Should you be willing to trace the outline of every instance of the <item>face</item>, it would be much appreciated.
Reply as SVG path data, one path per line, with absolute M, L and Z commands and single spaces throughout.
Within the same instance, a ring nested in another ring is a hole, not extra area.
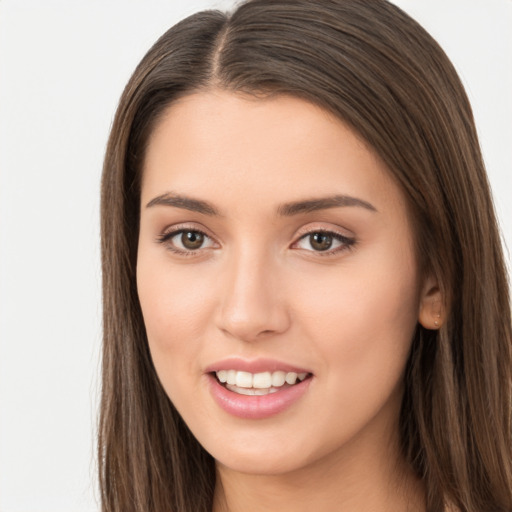
M 260 99 L 219 91 L 192 94 L 172 104 L 150 138 L 143 171 L 137 283 L 152 358 L 162 386 L 195 436 L 220 466 L 243 472 L 275 474 L 294 471 L 334 457 L 342 460 L 355 453 L 371 456 L 388 448 L 389 436 L 395 434 L 401 395 L 401 381 L 422 301 L 410 225 L 402 193 L 378 158 L 345 124 L 314 105 L 292 97 Z

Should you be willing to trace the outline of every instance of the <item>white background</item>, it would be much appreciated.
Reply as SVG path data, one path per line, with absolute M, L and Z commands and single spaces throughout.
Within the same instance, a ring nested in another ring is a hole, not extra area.
M 182 17 L 207 7 L 229 8 L 233 1 L 167 0 L 0 0 L 0 512 L 85 512 L 98 510 L 94 454 L 101 324 L 99 242 L 99 180 L 105 145 L 118 98 L 134 67 L 157 37 Z M 512 241 L 512 0 L 396 0 L 397 4 L 415 17 L 440 42 L 460 72 L 472 102 L 503 232 L 510 248 Z

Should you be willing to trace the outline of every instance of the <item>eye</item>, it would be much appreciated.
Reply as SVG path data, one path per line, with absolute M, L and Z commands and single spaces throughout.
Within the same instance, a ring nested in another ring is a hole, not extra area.
M 303 236 L 294 244 L 294 248 L 297 248 L 314 252 L 332 254 L 350 248 L 355 243 L 354 239 L 346 237 L 338 233 L 329 231 L 318 230 L 307 233 Z
M 213 247 L 214 243 L 210 237 L 201 231 L 193 229 L 179 229 L 165 233 L 158 237 L 158 241 L 165 244 L 172 251 L 183 254 L 188 254 L 203 249 Z

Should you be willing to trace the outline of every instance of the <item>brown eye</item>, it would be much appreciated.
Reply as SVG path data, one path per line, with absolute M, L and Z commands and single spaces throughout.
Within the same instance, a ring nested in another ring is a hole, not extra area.
M 322 232 L 317 232 L 309 234 L 309 241 L 312 248 L 317 251 L 325 251 L 331 248 L 333 242 L 333 238 L 330 234 Z
M 318 254 L 322 253 L 326 256 L 331 255 L 335 255 L 345 250 L 347 250 L 355 244 L 355 239 L 344 236 L 339 233 L 332 231 L 325 231 L 311 231 L 301 237 L 298 241 L 293 244 L 293 248 L 307 251 Z
M 162 234 L 157 239 L 157 241 L 165 246 L 169 250 L 177 254 L 184 255 L 189 255 L 198 254 L 206 249 L 211 249 L 216 247 L 216 245 L 212 238 L 199 230 L 191 229 L 177 229 L 177 230 Z
M 195 250 L 199 249 L 203 245 L 205 237 L 203 234 L 197 231 L 184 231 L 181 235 L 181 243 L 184 248 L 188 250 Z

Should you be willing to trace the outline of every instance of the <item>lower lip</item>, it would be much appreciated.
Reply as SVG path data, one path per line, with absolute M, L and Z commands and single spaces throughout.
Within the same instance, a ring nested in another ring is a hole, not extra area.
M 246 419 L 264 419 L 278 414 L 284 411 L 290 407 L 301 398 L 308 389 L 312 377 L 310 377 L 301 382 L 289 387 L 284 388 L 276 392 L 258 396 L 252 395 L 242 395 L 231 391 L 221 385 L 214 375 L 208 374 L 210 392 L 217 404 L 226 412 L 234 416 Z

